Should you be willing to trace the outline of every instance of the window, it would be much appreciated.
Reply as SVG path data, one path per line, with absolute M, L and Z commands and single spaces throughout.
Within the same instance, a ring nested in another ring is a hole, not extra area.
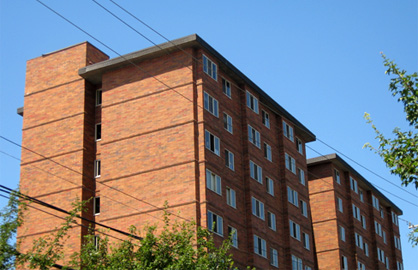
M 251 178 L 252 178 L 262 184 L 262 168 L 256 164 L 252 161 L 250 159 L 250 174 Z
M 248 91 L 246 92 L 247 106 L 256 113 L 258 114 L 259 110 L 258 109 L 258 99 L 256 98 L 251 94 Z
M 359 193 L 360 201 L 363 202 L 364 202 L 364 197 L 363 190 L 361 189 L 359 189 Z
M 207 219 L 208 221 L 208 226 L 209 230 L 221 236 L 223 236 L 223 218 L 216 214 L 210 211 L 208 211 Z
M 100 197 L 96 197 L 95 196 L 93 205 L 94 211 L 94 215 L 99 215 L 100 213 Z
M 228 226 L 228 234 L 231 240 L 231 245 L 236 248 L 238 248 L 238 239 L 237 230 L 234 228 L 230 226 Z
M 204 108 L 212 114 L 217 117 L 218 117 L 218 101 L 207 93 L 205 91 L 204 93 Z
M 230 99 L 231 97 L 231 83 L 223 78 L 222 77 L 222 81 L 223 93 L 229 97 Z
M 362 249 L 363 249 L 363 238 L 360 234 L 356 233 L 355 234 L 355 240 L 356 246 Z
M 362 227 L 366 230 L 367 230 L 366 220 L 365 216 L 362 215 L 360 216 L 361 220 Z
M 401 242 L 399 237 L 395 236 L 394 237 L 394 242 L 395 248 L 399 249 L 400 251 L 401 249 Z
M 270 212 L 268 212 L 268 224 L 269 228 L 275 231 L 276 231 L 276 218 L 275 214 L 274 214 Z
M 373 207 L 374 207 L 378 210 L 380 210 L 379 202 L 378 198 L 376 198 L 373 194 L 372 196 L 372 201 Z
M 225 113 L 223 115 L 224 127 L 226 130 L 232 134 L 233 132 L 233 128 L 232 117 Z
M 220 195 L 222 194 L 221 191 L 221 180 L 220 176 L 217 175 L 210 171 L 211 170 L 206 169 L 206 174 L 207 188 L 211 190 Z
M 403 265 L 401 262 L 397 261 L 397 270 L 404 270 Z
M 383 241 L 386 245 L 387 243 L 386 236 L 386 232 L 382 230 L 382 235 L 383 233 L 382 238 L 383 236 Z
M 101 123 L 99 123 L 95 125 L 95 139 L 96 141 L 100 141 L 102 136 L 101 135 Z
M 296 174 L 296 168 L 295 159 L 291 157 L 291 156 L 286 153 L 285 154 L 285 164 L 287 169 L 291 171 L 295 174 Z
M 377 248 L 378 257 L 379 261 L 383 262 L 384 264 L 385 262 L 385 258 L 384 251 L 379 248 Z
M 384 219 L 384 210 L 380 205 L 379 209 L 381 218 Z
M 102 103 L 102 89 L 98 89 L 97 91 L 96 89 L 96 101 L 95 99 L 96 103 L 96 106 L 100 106 Z
M 364 252 L 367 257 L 369 256 L 369 252 L 368 245 L 366 242 L 363 242 Z
M 254 236 L 254 253 L 255 253 L 261 256 L 266 257 L 267 257 L 266 253 L 266 241 L 263 239 L 255 235 Z
M 355 218 L 360 221 L 360 209 L 356 206 L 353 204 L 352 206 L 353 210 L 353 214 L 354 218 Z
M 301 239 L 300 232 L 300 228 L 299 224 L 296 223 L 291 220 L 289 220 L 290 231 L 290 235 L 294 238 L 300 241 Z
M 100 246 L 100 239 L 99 235 L 94 235 L 93 242 L 95 249 L 98 250 Z
M 219 138 L 209 132 L 210 131 L 205 130 L 205 145 L 207 149 L 208 149 L 214 153 L 219 156 L 220 154 L 220 142 Z
M 287 188 L 288 190 L 287 195 L 288 193 L 288 201 L 298 207 L 298 195 L 297 191 L 294 190 L 288 186 Z
M 293 128 L 288 125 L 284 120 L 283 123 L 283 130 L 284 136 L 291 140 L 293 143 L 294 139 Z
M 305 266 L 304 270 L 312 270 L 312 268 L 308 266 L 305 265 Z
M 303 185 L 305 185 L 305 173 L 302 169 L 299 168 L 297 169 L 299 182 L 300 183 Z
M 253 197 L 252 198 L 252 214 L 263 220 L 265 219 L 264 212 L 264 204 L 258 200 Z
M 273 266 L 278 267 L 278 253 L 276 249 L 271 248 L 270 251 L 270 264 Z
M 303 245 L 305 249 L 310 250 L 310 244 L 309 235 L 307 233 L 303 233 Z
M 260 133 L 249 125 L 248 126 L 248 135 L 249 141 L 259 148 L 261 148 L 260 137 Z
M 351 177 L 350 178 L 350 185 L 352 190 L 356 193 L 358 193 L 358 185 L 356 180 Z
M 274 196 L 274 184 L 273 180 L 268 177 L 266 177 L 266 183 L 267 193 L 273 196 Z
M 342 270 L 348 270 L 348 266 L 347 257 L 343 256 L 341 258 L 341 266 Z
M 339 226 L 339 229 L 340 239 L 345 242 L 346 241 L 345 228 L 341 226 Z
M 228 187 L 226 189 L 226 196 L 227 204 L 231 206 L 232 207 L 236 208 L 236 194 L 235 190 L 232 189 Z
M 389 260 L 387 256 L 385 259 L 386 270 L 387 268 L 389 270 L 390 269 L 389 266 Z
M 398 215 L 396 213 L 392 212 L 391 211 L 392 219 L 392 223 L 396 225 L 397 226 L 399 226 L 398 217 Z
M 203 61 L 203 71 L 209 75 L 212 78 L 216 81 L 217 81 L 217 65 L 212 61 L 204 55 L 202 55 Z
M 270 123 L 269 114 L 263 110 L 262 111 L 262 123 L 268 128 L 270 128 Z
M 341 198 L 337 197 L 337 206 L 339 211 L 342 212 L 343 212 L 343 202 Z
M 375 230 L 376 234 L 382 237 L 383 237 L 382 228 L 381 229 L 381 224 L 376 221 L 374 222 L 375 224 Z
M 335 181 L 339 184 L 341 184 L 340 175 L 339 171 L 335 169 L 334 168 L 334 173 Z
M 272 161 L 272 153 L 271 146 L 269 144 L 265 143 L 264 144 L 264 156 L 267 160 Z
M 301 212 L 303 216 L 308 217 L 307 204 L 305 201 L 301 200 L 300 199 L 301 208 Z
M 362 263 L 358 261 L 358 270 L 366 270 L 365 265 Z
M 297 257 L 293 255 L 292 256 L 292 270 L 302 270 L 302 259 Z
M 234 154 L 228 150 L 226 148 L 225 151 L 225 163 L 226 167 L 230 168 L 228 169 L 234 170 Z
M 303 145 L 302 141 L 298 138 L 296 138 L 296 147 L 298 152 L 303 155 Z
M 97 178 L 101 176 L 101 160 L 95 160 L 94 167 L 94 177 Z

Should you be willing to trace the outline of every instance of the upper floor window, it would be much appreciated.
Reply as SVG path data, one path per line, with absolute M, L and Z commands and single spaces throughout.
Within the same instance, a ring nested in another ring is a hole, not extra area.
M 228 150 L 226 148 L 225 151 L 225 163 L 226 167 L 230 168 L 228 169 L 234 170 L 234 154 Z
M 288 192 L 287 191 L 288 197 L 288 201 L 298 207 L 298 195 L 297 191 L 294 190 L 288 186 L 287 188 Z
M 364 202 L 364 194 L 362 189 L 359 189 L 359 193 L 360 201 L 363 202 Z
M 379 261 L 383 262 L 384 264 L 385 262 L 385 255 L 383 250 L 379 248 L 377 248 L 378 257 Z
M 237 229 L 234 228 L 230 226 L 228 226 L 228 235 L 230 236 L 231 240 L 231 245 L 236 248 L 238 248 L 238 236 Z
M 391 215 L 392 213 L 392 223 L 396 225 L 397 226 L 399 226 L 398 217 L 398 215 L 392 211 Z
M 394 237 L 394 242 L 395 248 L 399 249 L 400 251 L 401 249 L 401 242 L 399 237 L 395 236 Z
M 297 257 L 293 255 L 292 256 L 292 270 L 302 270 L 302 259 Z
M 363 249 L 363 238 L 360 234 L 356 233 L 355 234 L 355 242 L 356 246 L 357 246 L 362 249 Z
M 379 202 L 378 198 L 376 198 L 373 194 L 372 196 L 372 201 L 373 207 L 377 209 L 378 210 L 380 210 Z
M 100 213 L 100 197 L 95 197 L 93 203 L 94 215 L 99 215 Z
M 347 257 L 343 256 L 341 258 L 341 269 L 344 270 L 348 270 L 348 264 Z
M 290 126 L 284 121 L 283 122 L 283 130 L 284 136 L 291 140 L 293 143 L 294 139 L 293 128 Z
M 268 212 L 268 224 L 269 228 L 275 231 L 276 231 L 276 218 L 275 214 L 274 214 L 270 212 Z
M 404 270 L 403 265 L 401 262 L 397 261 L 397 270 Z
M 95 139 L 96 141 L 100 141 L 102 137 L 101 134 L 101 123 L 99 123 L 95 125 Z
M 301 240 L 300 231 L 300 225 L 296 223 L 291 220 L 289 220 L 290 231 L 290 235 L 294 238 L 300 241 Z
M 365 266 L 362 262 L 358 261 L 358 270 L 366 270 Z
M 218 117 L 218 101 L 207 93 L 205 91 L 204 93 L 204 108 L 212 114 L 217 117 Z
M 338 170 L 334 169 L 334 173 L 335 181 L 339 184 L 341 184 L 340 174 Z
M 296 166 L 295 159 L 286 153 L 285 154 L 285 164 L 286 168 L 295 174 L 296 174 Z
M 266 177 L 266 185 L 267 193 L 273 196 L 274 196 L 274 184 L 273 180 L 268 177 Z
M 271 248 L 270 251 L 270 263 L 273 267 L 274 266 L 278 268 L 279 267 L 278 262 L 278 253 L 276 249 Z
M 358 193 L 358 185 L 356 180 L 351 177 L 350 178 L 350 185 L 352 190 L 356 193 Z
M 220 195 L 222 195 L 221 188 L 221 177 L 210 171 L 211 170 L 206 169 L 206 174 L 207 188 L 215 192 Z
M 267 160 L 272 161 L 272 153 L 271 146 L 269 144 L 265 143 L 264 144 L 264 156 Z
M 256 98 L 251 94 L 250 94 L 248 90 L 246 93 L 247 106 L 256 113 L 258 114 L 259 111 L 258 106 L 258 99 Z
M 95 160 L 94 167 L 94 174 L 95 178 L 97 178 L 101 176 L 101 160 Z
M 252 161 L 250 159 L 250 174 L 251 178 L 252 178 L 262 184 L 262 168 L 256 164 Z
M 366 219 L 365 216 L 361 215 L 361 222 L 362 226 L 366 231 L 367 229 Z
M 309 235 L 307 233 L 303 233 L 303 245 L 305 249 L 310 250 L 310 246 Z
M 206 129 L 205 132 L 205 147 L 214 153 L 219 156 L 220 154 L 220 142 L 219 138 L 214 135 L 208 131 Z
M 236 194 L 235 190 L 232 189 L 228 187 L 226 189 L 226 196 L 227 204 L 232 207 L 235 208 L 236 208 Z
M 297 169 L 298 173 L 298 177 L 299 183 L 302 183 L 300 184 L 305 185 L 305 172 L 301 169 L 299 168 Z
M 253 238 L 254 244 L 254 253 L 255 253 L 263 257 L 267 257 L 266 242 L 265 240 L 255 235 L 254 236 L 254 240 Z
M 102 103 L 102 89 L 98 89 L 97 91 L 96 89 L 96 101 L 95 99 L 96 103 L 96 106 L 100 106 Z
M 223 78 L 222 79 L 222 83 L 223 93 L 229 97 L 231 98 L 231 83 Z
M 203 61 L 203 71 L 209 75 L 212 78 L 216 81 L 217 81 L 217 65 L 212 61 L 204 55 L 202 55 Z
M 343 202 L 341 198 L 337 197 L 337 206 L 339 211 L 342 212 L 343 212 Z
M 302 141 L 298 138 L 296 138 L 296 147 L 298 152 L 303 155 L 303 145 Z
M 223 236 L 223 218 L 220 216 L 208 210 L 207 214 L 208 228 L 211 231 L 221 236 Z
M 369 256 L 369 252 L 368 245 L 367 243 L 363 241 L 364 252 L 367 257 Z
M 376 221 L 374 221 L 375 225 L 375 230 L 376 234 L 382 237 L 383 237 L 383 233 L 382 229 L 381 224 Z
M 301 212 L 303 216 L 308 217 L 307 203 L 305 201 L 301 200 L 300 199 L 301 208 Z
M 356 206 L 353 204 L 352 203 L 353 213 L 354 218 L 358 219 L 357 220 L 361 221 L 360 218 L 360 209 Z
M 268 128 L 270 128 L 270 121 L 269 114 L 263 110 L 262 111 L 262 123 Z
M 252 214 L 263 220 L 265 219 L 264 208 L 264 203 L 261 202 L 253 197 L 252 198 Z
M 248 135 L 249 141 L 259 148 L 261 148 L 260 135 L 260 133 L 249 125 L 248 126 Z
M 233 126 L 232 117 L 225 113 L 223 115 L 224 127 L 226 130 L 232 134 L 233 132 Z
M 384 211 L 383 207 L 380 206 L 379 209 L 380 215 L 383 220 L 384 218 Z
M 339 229 L 340 239 L 345 242 L 346 241 L 345 228 L 341 226 L 339 226 Z

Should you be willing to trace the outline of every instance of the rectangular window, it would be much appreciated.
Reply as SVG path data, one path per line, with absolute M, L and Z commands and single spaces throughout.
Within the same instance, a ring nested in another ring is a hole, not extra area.
M 387 256 L 385 259 L 386 270 L 387 268 L 389 270 L 390 269 L 389 266 L 389 260 Z
M 226 167 L 227 167 L 232 170 L 234 171 L 234 154 L 228 150 L 226 148 L 225 151 L 225 163 Z
M 272 153 L 271 146 L 266 143 L 264 143 L 264 156 L 267 160 L 272 161 Z
M 379 202 L 378 198 L 376 198 L 373 194 L 372 196 L 372 201 L 373 207 L 377 209 L 378 210 L 380 210 Z
M 302 141 L 298 138 L 296 138 L 296 147 L 298 152 L 303 155 L 303 145 Z
M 365 255 L 368 257 L 369 256 L 369 252 L 368 245 L 366 242 L 363 242 L 364 250 Z
M 273 180 L 268 177 L 266 177 L 266 183 L 267 193 L 273 196 L 274 196 L 274 184 Z
M 222 81 L 223 93 L 229 97 L 230 99 L 231 97 L 231 83 L 223 78 L 222 77 Z
M 226 189 L 226 196 L 227 204 L 232 207 L 235 208 L 236 208 L 236 194 L 235 190 L 232 189 L 228 187 Z
M 292 256 L 292 270 L 302 270 L 302 259 L 297 257 L 293 255 Z
M 342 270 L 348 270 L 348 264 L 347 257 L 343 256 L 341 258 L 341 266 Z
M 366 231 L 367 229 L 366 219 L 365 216 L 361 215 L 360 218 L 361 216 L 361 222 L 362 226 Z
M 385 263 L 385 256 L 384 251 L 379 248 L 377 248 L 378 257 L 379 261 L 380 261 L 384 263 Z
M 300 241 L 301 239 L 300 232 L 300 228 L 299 224 L 296 223 L 291 220 L 289 220 L 290 231 L 290 235 L 294 238 Z
M 382 230 L 382 231 L 383 236 L 382 234 L 383 241 L 386 245 L 387 243 L 386 236 L 386 232 Z
M 334 173 L 335 181 L 339 184 L 341 184 L 340 174 L 338 170 L 334 169 Z
M 288 201 L 298 207 L 298 195 L 297 191 L 294 190 L 288 186 L 287 189 L 288 193 L 287 191 L 288 197 Z
M 219 138 L 214 135 L 208 131 L 206 129 L 205 132 L 205 144 L 206 148 L 214 153 L 219 156 L 220 154 L 220 142 Z
M 269 114 L 263 110 L 262 111 L 262 123 L 268 128 L 270 128 L 270 123 Z
M 340 239 L 345 242 L 346 241 L 345 228 L 341 226 L 339 226 L 339 229 Z
M 99 123 L 95 125 L 95 139 L 96 141 L 100 141 L 102 137 L 101 134 L 101 123 Z
M 270 264 L 275 267 L 276 267 L 280 266 L 278 264 L 278 253 L 276 249 L 271 248 L 270 251 Z
M 204 108 L 212 114 L 217 117 L 218 117 L 218 101 L 207 93 L 205 91 L 204 93 Z
M 305 266 L 304 270 L 312 270 L 312 268 L 308 266 L 305 265 Z
M 269 228 L 275 231 L 276 231 L 276 218 L 275 214 L 274 214 L 270 212 L 268 212 L 268 224 Z
M 251 178 L 252 178 L 262 184 L 262 168 L 256 164 L 252 161 L 250 159 L 250 174 Z
M 355 234 L 355 240 L 356 246 L 362 249 L 363 249 L 363 238 L 360 234 L 356 233 Z
M 258 200 L 253 197 L 252 198 L 252 214 L 263 220 L 265 219 L 264 210 L 264 204 Z
M 249 125 L 248 126 L 248 135 L 249 141 L 259 148 L 261 148 L 260 133 Z
M 339 211 L 342 212 L 343 212 L 343 202 L 341 198 L 337 197 L 337 206 Z
M 283 123 L 283 130 L 284 136 L 291 140 L 293 143 L 294 139 L 293 128 L 288 125 L 284 120 Z
M 303 233 L 303 245 L 305 249 L 310 250 L 310 244 L 309 235 L 307 233 Z
M 403 265 L 401 262 L 397 261 L 397 270 L 404 270 Z
M 350 178 L 350 185 L 352 190 L 356 193 L 358 193 L 358 185 L 356 180 L 351 177 Z
M 266 242 L 265 240 L 255 235 L 254 236 L 254 253 L 255 253 L 263 257 L 267 257 Z
M 392 223 L 396 225 L 397 226 L 399 226 L 398 217 L 398 215 L 396 213 L 392 212 L 391 211 L 392 219 Z
M 256 98 L 251 94 L 248 91 L 246 92 L 247 106 L 256 113 L 258 114 L 259 110 L 258 109 L 258 99 Z
M 363 202 L 364 202 L 364 197 L 363 190 L 361 189 L 359 189 L 359 193 L 360 201 Z
M 381 218 L 384 219 L 384 210 L 380 205 L 380 208 L 379 209 Z
M 102 103 L 102 89 L 98 89 L 97 91 L 96 89 L 96 106 L 100 106 Z
M 374 222 L 375 224 L 375 230 L 376 234 L 382 237 L 383 237 L 382 229 L 381 224 L 376 221 Z
M 95 196 L 93 205 L 94 211 L 94 215 L 99 215 L 100 213 L 100 197 L 96 197 Z
M 221 177 L 210 171 L 211 170 L 206 169 L 206 174 L 207 188 L 211 190 L 220 195 L 222 195 L 221 190 Z
M 217 81 L 217 65 L 207 57 L 204 55 L 202 55 L 203 61 L 203 71 L 216 81 Z
M 305 173 L 302 169 L 298 168 L 297 170 L 298 174 L 298 179 L 300 184 L 301 183 L 303 185 L 305 185 L 306 180 L 305 179 Z
M 94 235 L 93 242 L 95 248 L 97 251 L 100 247 L 100 236 L 98 235 Z
M 221 236 L 223 236 L 223 218 L 216 214 L 208 210 L 207 215 L 208 225 L 208 229 L 213 232 Z
M 366 270 L 365 265 L 362 263 L 358 261 L 358 270 Z
M 228 234 L 231 240 L 231 245 L 236 248 L 238 248 L 238 240 L 237 229 L 234 228 L 230 226 L 228 226 Z
M 308 217 L 307 203 L 305 201 L 301 200 L 300 199 L 301 208 L 301 212 L 303 216 Z
M 101 175 L 101 160 L 95 160 L 94 167 L 94 176 L 95 178 L 99 178 Z
M 394 237 L 394 242 L 395 248 L 399 249 L 400 251 L 401 249 L 401 242 L 399 237 L 395 236 Z
M 232 134 L 233 134 L 233 128 L 232 117 L 225 113 L 223 115 L 224 127 L 226 130 Z
M 286 153 L 285 154 L 285 164 L 286 168 L 295 174 L 296 174 L 296 168 L 295 159 Z
M 353 204 L 352 203 L 353 213 L 354 218 L 358 219 L 357 220 L 361 221 L 360 218 L 360 209 L 356 206 Z

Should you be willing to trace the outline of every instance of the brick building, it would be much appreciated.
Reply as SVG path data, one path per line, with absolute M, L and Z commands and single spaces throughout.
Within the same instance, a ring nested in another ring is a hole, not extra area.
M 402 211 L 340 157 L 335 154 L 308 159 L 310 204 L 312 209 L 312 217 L 315 239 L 316 255 L 319 269 L 394 269 L 403 270 L 398 219 L 398 215 L 402 215 Z
M 27 68 L 24 107 L 20 112 L 23 116 L 23 146 L 38 153 L 22 150 L 21 185 L 22 192 L 68 210 L 76 198 L 87 199 L 93 197 L 85 217 L 124 231 L 130 224 L 142 228 L 145 223 L 160 222 L 162 205 L 167 199 L 171 211 L 188 220 L 194 219 L 198 225 L 214 224 L 212 229 L 217 242 L 226 239 L 230 232 L 234 232 L 232 253 L 238 267 L 255 266 L 260 269 L 315 269 L 312 226 L 309 202 L 308 181 L 304 180 L 307 170 L 305 143 L 315 140 L 315 136 L 303 125 L 197 35 L 192 35 L 174 41 L 111 59 L 89 43 L 81 43 L 28 61 Z M 22 252 L 28 249 L 33 239 L 53 230 L 63 221 L 30 208 L 26 215 L 26 222 L 19 230 Z M 71 251 L 79 250 L 81 243 L 80 236 L 88 233 L 84 227 L 74 227 L 65 248 Z M 380 225 L 389 226 L 386 217 Z

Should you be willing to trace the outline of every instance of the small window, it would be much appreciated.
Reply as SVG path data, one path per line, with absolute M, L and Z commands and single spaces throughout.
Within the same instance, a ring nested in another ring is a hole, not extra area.
M 343 256 L 341 258 L 341 266 L 342 270 L 348 270 L 348 264 L 347 257 Z
M 266 185 L 267 193 L 273 196 L 274 196 L 274 183 L 272 179 L 268 177 L 266 177 Z
M 379 248 L 377 248 L 378 257 L 379 261 L 380 261 L 384 263 L 385 263 L 385 256 L 384 251 Z
M 216 81 L 217 81 L 217 65 L 212 61 L 204 55 L 202 55 L 203 61 L 203 71 Z
M 390 268 L 389 264 L 389 260 L 387 256 L 385 259 L 386 270 L 387 268 L 389 270 Z
M 363 242 L 364 250 L 365 255 L 368 257 L 369 256 L 369 252 L 368 245 L 366 242 Z
M 265 240 L 255 235 L 254 236 L 254 253 L 255 253 L 263 257 L 267 257 L 266 242 Z
M 253 197 L 252 198 L 252 214 L 263 220 L 265 219 L 264 210 L 264 204 L 258 200 Z
M 256 98 L 251 94 L 248 91 L 246 92 L 247 106 L 256 113 L 258 114 L 259 111 L 258 106 L 258 99 Z
M 268 212 L 268 224 L 269 228 L 275 231 L 276 231 L 276 218 L 275 214 L 274 214 L 270 212 Z
M 343 202 L 341 198 L 337 197 L 337 206 L 339 211 L 342 212 L 343 212 Z
M 94 210 L 94 215 L 99 215 L 100 213 L 100 197 L 95 197 L 94 200 L 94 206 L 93 204 Z
M 228 187 L 226 189 L 226 196 L 227 204 L 232 207 L 235 208 L 236 208 L 236 194 L 235 190 L 232 189 Z
M 296 138 L 296 147 L 298 152 L 303 155 L 303 145 L 302 141 L 298 138 Z
M 375 224 L 375 230 L 376 234 L 382 237 L 383 237 L 382 229 L 381 224 L 376 221 L 374 222 Z
M 218 117 L 218 101 L 207 93 L 205 91 L 204 93 L 204 108 L 212 114 L 217 117 Z
M 230 226 L 228 226 L 228 234 L 231 240 L 231 245 L 236 248 L 238 248 L 238 238 L 237 229 L 234 228 Z
M 301 239 L 300 232 L 300 228 L 299 224 L 296 223 L 291 220 L 289 220 L 290 231 L 290 235 L 294 238 L 300 241 Z
M 270 123 L 269 114 L 263 110 L 262 111 L 262 123 L 268 128 L 270 128 Z
M 296 166 L 295 159 L 286 153 L 285 154 L 285 162 L 286 168 L 295 174 L 296 174 Z
M 339 229 L 340 239 L 345 242 L 346 240 L 345 228 L 341 226 L 339 226 Z
M 205 132 L 205 147 L 214 153 L 219 156 L 220 154 L 220 142 L 219 138 L 214 135 L 208 131 L 206 129 Z
M 350 181 L 351 189 L 356 193 L 358 193 L 358 185 L 356 180 L 351 177 L 350 176 Z
M 99 235 L 94 235 L 93 242 L 95 249 L 98 250 L 100 246 L 100 239 Z
M 292 270 L 302 270 L 302 259 L 297 257 L 293 255 L 292 256 Z
M 358 261 L 358 270 L 366 270 L 365 265 L 362 263 Z
M 380 206 L 379 210 L 381 218 L 384 219 L 384 209 Z
M 248 135 L 249 141 L 259 148 L 261 148 L 260 135 L 260 133 L 249 125 L 248 126 Z
M 225 163 L 226 167 L 227 167 L 232 170 L 234 171 L 234 154 L 228 150 L 226 148 L 225 151 Z
M 226 130 L 232 134 L 233 132 L 233 126 L 232 117 L 225 113 L 223 115 L 224 127 Z
M 98 89 L 97 91 L 96 89 L 96 106 L 100 106 L 102 103 L 102 89 Z
M 361 216 L 361 222 L 362 226 L 366 231 L 367 229 L 366 219 L 365 216 L 361 215 L 360 218 Z
M 362 189 L 359 189 L 359 193 L 360 201 L 363 202 L 364 202 L 364 194 Z
M 231 83 L 223 78 L 222 77 L 222 81 L 223 93 L 229 97 L 230 99 L 231 97 Z
M 305 173 L 302 169 L 298 168 L 297 170 L 298 174 L 298 179 L 300 184 L 301 183 L 303 185 L 305 185 Z
M 94 174 L 95 178 L 99 178 L 101 175 L 101 160 L 95 160 L 94 167 Z
M 401 242 L 399 237 L 395 236 L 394 237 L 394 242 L 395 248 L 398 248 L 396 249 L 401 250 Z
M 221 236 L 223 236 L 223 218 L 220 216 L 210 211 L 208 211 L 207 219 L 208 221 L 208 226 L 209 230 Z
M 264 156 L 267 160 L 272 161 L 272 153 L 271 146 L 269 144 L 265 143 L 264 144 Z
M 363 249 L 363 238 L 360 234 L 356 233 L 355 234 L 355 242 L 356 246 L 360 248 L 361 249 Z
M 99 123 L 95 125 L 95 139 L 96 141 L 100 141 L 102 137 L 101 134 L 101 123 Z
M 298 207 L 298 195 L 297 191 L 294 190 L 288 186 L 287 188 L 288 192 L 287 191 L 288 197 L 288 201 Z
M 399 226 L 398 217 L 398 215 L 396 213 L 392 212 L 391 211 L 392 219 L 392 223 L 397 226 Z
M 284 120 L 283 122 L 283 130 L 284 136 L 293 142 L 294 140 L 293 128 L 288 125 Z
M 339 171 L 335 169 L 334 168 L 334 173 L 335 181 L 339 184 L 341 184 L 340 175 Z
M 211 170 L 206 169 L 206 174 L 207 188 L 211 190 L 220 195 L 222 195 L 221 190 L 221 177 L 217 175 L 210 171 Z
M 397 261 L 397 270 L 404 270 L 403 265 L 401 262 Z
M 270 264 L 273 266 L 278 268 L 279 267 L 278 262 L 278 253 L 276 249 L 271 248 L 270 251 Z
M 386 232 L 382 230 L 382 231 L 383 236 L 382 234 L 383 241 L 386 245 L 387 244 L 386 233 Z
M 303 245 L 305 249 L 310 250 L 310 244 L 309 235 L 307 233 L 303 233 Z
M 360 221 L 361 221 L 360 216 L 360 209 L 356 206 L 353 204 L 352 203 L 353 213 L 354 218 L 355 218 Z
M 262 168 L 256 164 L 252 161 L 250 159 L 250 174 L 251 178 L 252 178 L 262 184 Z
M 378 210 L 380 210 L 379 202 L 378 198 L 376 198 L 373 194 L 372 196 L 372 201 L 373 207 L 377 209 Z
M 306 217 L 308 217 L 307 203 L 305 201 L 301 200 L 300 199 L 301 211 L 302 215 Z

